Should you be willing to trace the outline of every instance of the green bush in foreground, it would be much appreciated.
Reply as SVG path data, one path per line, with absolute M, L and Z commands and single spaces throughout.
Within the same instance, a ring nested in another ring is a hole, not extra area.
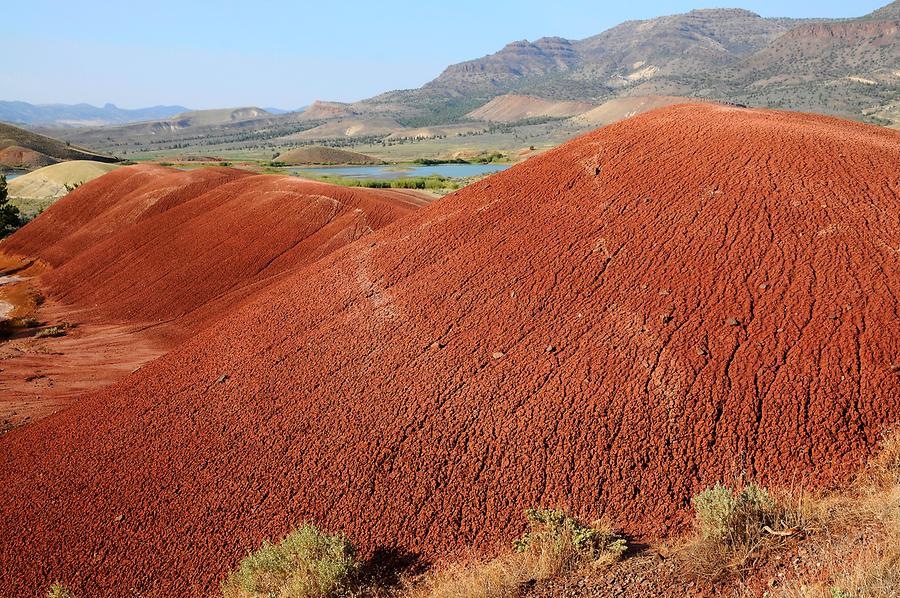
M 350 592 L 359 573 L 361 565 L 356 556 L 356 550 L 346 538 L 340 535 L 328 535 L 321 532 L 313 525 L 305 524 L 289 534 L 277 544 L 266 542 L 256 551 L 248 555 L 222 585 L 224 598 L 320 598 L 345 595 Z
M 559 569 L 564 570 L 572 567 L 580 562 L 595 561 L 601 558 L 617 558 L 628 549 L 626 541 L 614 531 L 603 526 L 585 525 L 564 511 L 555 509 L 530 509 L 525 512 L 530 531 L 512 543 L 515 551 L 521 553 L 538 550 L 555 555 L 554 559 L 559 561 Z
M 764 526 L 773 524 L 776 517 L 776 505 L 766 489 L 755 484 L 749 484 L 737 492 L 718 484 L 697 494 L 692 500 L 698 528 L 703 539 L 708 540 L 722 541 L 728 544 L 737 544 L 751 540 L 762 533 Z

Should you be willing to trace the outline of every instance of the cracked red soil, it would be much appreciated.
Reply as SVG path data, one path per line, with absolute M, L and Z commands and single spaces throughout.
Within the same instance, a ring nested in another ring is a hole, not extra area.
M 704 105 L 684 105 L 655 111 L 599 130 L 440 200 L 319 260 L 315 267 L 285 277 L 140 371 L 55 415 L 0 437 L 0 594 L 35 594 L 56 578 L 67 581 L 82 596 L 208 594 L 249 549 L 307 519 L 346 533 L 367 552 L 378 546 L 403 548 L 430 558 L 469 545 L 488 551 L 519 533 L 525 507 L 566 506 L 587 519 L 603 515 L 638 537 L 668 536 L 685 531 L 691 495 L 715 481 L 744 475 L 768 484 L 795 482 L 824 485 L 856 469 L 900 410 L 900 320 L 898 316 L 900 133 L 825 117 Z M 122 287 L 125 315 L 147 311 L 140 289 Z M 146 250 L 187 256 L 161 237 Z M 42 254 L 51 264 L 79 245 L 68 244 Z M 156 264 L 135 247 L 136 272 Z M 105 296 L 106 290 L 85 288 L 78 297 Z M 164 318 L 180 314 L 163 305 Z

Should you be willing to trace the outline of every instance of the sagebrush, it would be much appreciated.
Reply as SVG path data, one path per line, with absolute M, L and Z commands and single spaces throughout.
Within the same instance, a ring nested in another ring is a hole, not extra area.
M 313 525 L 305 523 L 276 544 L 266 542 L 257 550 L 249 554 L 223 584 L 222 591 L 225 598 L 321 598 L 347 595 L 352 591 L 361 567 L 355 547 L 343 535 L 327 535 Z

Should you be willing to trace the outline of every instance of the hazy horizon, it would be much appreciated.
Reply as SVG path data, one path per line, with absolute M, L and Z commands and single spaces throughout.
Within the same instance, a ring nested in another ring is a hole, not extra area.
M 769 0 L 738 2 L 636 0 L 627 4 L 599 8 L 586 1 L 548 3 L 531 0 L 485 3 L 461 0 L 450 7 L 405 1 L 386 3 L 347 2 L 338 15 L 318 3 L 290 3 L 261 0 L 249 12 L 246 4 L 229 1 L 182 3 L 165 0 L 142 7 L 140 11 L 109 9 L 95 1 L 76 3 L 38 1 L 6 8 L 9 46 L 28 49 L 28 58 L 11 64 L 0 99 L 41 104 L 112 104 L 129 109 L 160 105 L 180 105 L 195 109 L 250 106 L 296 109 L 317 100 L 355 101 L 395 89 L 417 88 L 437 76 L 446 66 L 495 52 L 511 41 L 552 36 L 581 40 L 627 20 L 649 18 L 701 8 L 724 7 L 745 8 L 766 17 L 858 17 L 887 4 L 888 0 L 865 1 L 852 4 L 839 1 L 782 3 Z

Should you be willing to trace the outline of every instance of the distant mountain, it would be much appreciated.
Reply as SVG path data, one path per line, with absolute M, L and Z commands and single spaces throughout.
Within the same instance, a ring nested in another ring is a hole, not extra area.
M 66 105 L 60 104 L 36 105 L 19 101 L 0 101 L 0 120 L 15 124 L 57 126 L 98 126 L 112 124 L 118 124 L 166 118 L 188 111 L 189 109 L 182 106 L 158 106 L 136 109 L 122 109 L 110 103 L 97 107 L 87 104 Z
M 792 109 L 801 109 L 867 119 L 886 124 L 893 121 L 900 98 L 900 2 L 895 2 L 866 16 L 849 20 L 765 18 L 744 9 L 707 9 L 646 20 L 625 22 L 597 35 L 579 41 L 553 37 L 511 43 L 493 54 L 447 67 L 440 76 L 419 89 L 389 92 L 349 107 L 358 114 L 375 113 L 393 116 L 406 125 L 419 126 L 457 121 L 494 98 L 506 94 L 528 95 L 549 100 L 600 103 L 614 97 L 660 95 L 697 97 Z
M 741 62 L 734 74 L 725 80 L 728 97 L 742 103 L 772 107 L 860 116 L 872 122 L 889 125 L 900 122 L 900 18 L 898 2 L 864 18 L 845 21 L 811 23 L 798 26 Z
M 526 85 L 556 99 L 581 99 L 586 95 L 603 94 L 653 78 L 692 75 L 702 69 L 717 69 L 764 47 L 800 22 L 790 19 L 767 19 L 746 10 L 734 9 L 710 9 L 640 21 L 629 21 L 590 38 L 574 41 L 558 38 L 542 38 L 535 42 L 521 41 L 512 43 L 493 55 L 448 67 L 439 77 L 424 86 L 425 90 L 451 95 L 472 94 L 490 94 L 520 90 Z
M 100 148 L 121 155 L 137 148 L 170 149 L 181 145 L 185 139 L 197 140 L 228 139 L 246 140 L 255 134 L 277 126 L 288 127 L 289 132 L 297 132 L 311 127 L 296 125 L 295 120 L 299 115 L 292 113 L 276 115 L 257 107 L 232 108 L 192 111 L 183 112 L 167 118 L 123 124 L 75 128 L 47 127 L 35 127 L 39 132 L 74 143 Z
M 490 130 L 519 139 L 509 128 L 527 126 L 529 120 L 553 119 L 601 106 L 593 119 L 574 119 L 570 125 L 557 123 L 558 134 L 552 132 L 553 125 L 527 132 L 528 138 L 556 143 L 567 134 L 582 131 L 593 122 L 606 122 L 646 107 L 680 98 L 715 100 L 740 104 L 831 114 L 900 128 L 900 0 L 859 18 L 842 20 L 765 18 L 744 9 L 709 9 L 624 23 L 581 41 L 552 37 L 510 43 L 494 54 L 449 66 L 436 78 L 419 89 L 391 91 L 357 103 L 318 101 L 301 110 L 283 114 L 252 108 L 189 113 L 131 124 L 67 129 L 45 127 L 40 130 L 69 141 L 120 155 L 136 152 L 168 152 L 194 149 L 251 147 L 276 149 L 306 143 L 339 145 L 459 134 L 476 135 Z M 507 128 L 483 124 L 488 122 L 509 124 Z

